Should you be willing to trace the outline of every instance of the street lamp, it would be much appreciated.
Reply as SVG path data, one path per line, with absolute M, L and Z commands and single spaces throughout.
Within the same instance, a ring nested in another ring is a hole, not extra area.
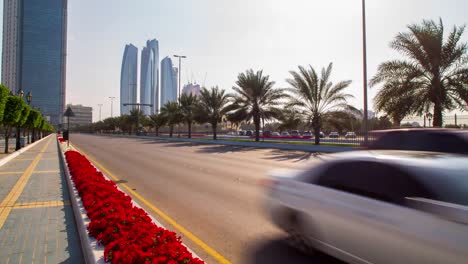
M 181 89 L 181 59 L 184 58 L 188 58 L 184 55 L 172 55 L 177 58 L 178 58 L 179 62 L 178 77 L 179 81 L 178 79 L 178 99 L 180 99 Z
M 367 94 L 367 59 L 366 52 L 367 54 L 366 43 L 366 33 L 365 4 L 365 0 L 362 0 L 362 26 L 363 48 L 363 85 L 364 107 L 364 120 L 363 118 L 364 124 L 364 141 L 367 146 L 368 140 L 368 115 Z
M 113 100 L 117 97 L 109 97 L 110 100 L 111 98 L 111 119 L 113 116 Z
M 28 92 L 26 99 L 29 106 L 32 100 L 32 93 L 30 92 Z
M 428 127 L 431 127 L 431 122 L 433 115 L 432 114 L 428 112 L 429 113 L 426 113 L 425 117 L 429 120 L 428 125 Z
M 99 110 L 99 121 L 101 121 L 101 109 L 103 105 L 104 104 L 98 104 Z

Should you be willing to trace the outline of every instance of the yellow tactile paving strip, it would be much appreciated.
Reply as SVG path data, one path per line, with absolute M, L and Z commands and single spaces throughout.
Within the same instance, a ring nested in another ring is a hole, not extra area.
M 70 202 L 58 201 L 37 201 L 35 202 L 21 203 L 17 203 L 12 206 L 10 206 L 12 210 L 13 209 L 22 209 L 33 208 L 52 207 L 62 207 L 68 205 L 70 205 Z
M 54 173 L 60 173 L 60 171 L 58 170 L 51 170 L 47 171 L 33 171 L 33 174 L 37 174 Z M 25 171 L 18 172 L 20 171 L 14 172 L 10 172 L 6 171 L 8 172 L 0 172 L 0 175 L 4 175 L 19 174 L 23 174 Z
M 45 145 L 34 159 L 33 161 L 19 179 L 5 198 L 1 201 L 0 206 L 0 229 L 2 228 L 6 220 L 17 200 L 21 194 L 29 179 L 33 173 L 34 170 L 38 164 L 47 148 L 52 140 L 52 138 L 50 138 Z

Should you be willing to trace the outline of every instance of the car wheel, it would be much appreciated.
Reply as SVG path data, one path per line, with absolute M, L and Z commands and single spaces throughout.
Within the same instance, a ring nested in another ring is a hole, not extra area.
M 288 245 L 296 249 L 302 253 L 307 255 L 314 254 L 316 251 L 304 237 L 303 234 L 302 222 L 299 214 L 297 213 L 291 213 L 289 221 L 290 225 L 289 224 L 289 229 L 287 231 L 289 236 L 287 237 L 286 241 Z

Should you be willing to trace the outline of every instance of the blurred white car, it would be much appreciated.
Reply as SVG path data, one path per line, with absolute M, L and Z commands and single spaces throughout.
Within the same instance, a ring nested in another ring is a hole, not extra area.
M 283 132 L 282 131 L 281 136 L 290 136 L 289 132 Z
M 270 135 L 275 136 L 280 136 L 280 133 L 278 132 L 272 132 L 272 134 Z
M 346 139 L 351 138 L 356 138 L 356 136 L 355 132 L 348 132 L 345 134 L 345 138 L 348 138 Z
M 349 263 L 468 263 L 468 160 L 467 156 L 439 153 L 421 152 L 381 151 L 358 151 L 320 157 L 321 161 L 305 170 L 275 172 L 273 178 L 264 182 L 269 190 L 268 208 L 273 222 L 290 234 L 290 242 L 295 246 L 305 251 L 317 249 Z

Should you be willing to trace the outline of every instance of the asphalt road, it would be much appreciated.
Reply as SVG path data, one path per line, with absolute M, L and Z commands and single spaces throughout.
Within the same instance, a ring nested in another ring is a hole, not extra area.
M 339 263 L 336 259 L 320 254 L 306 256 L 287 246 L 284 242 L 285 234 L 269 221 L 263 203 L 266 196 L 263 188 L 258 185 L 259 180 L 267 177 L 268 171 L 277 168 L 296 168 L 314 157 L 309 153 L 215 145 L 198 145 L 191 143 L 159 141 L 147 139 L 124 138 L 73 134 L 71 138 L 71 142 L 119 178 L 121 183 L 125 183 L 146 199 L 232 263 Z M 208 263 L 218 262 L 196 243 L 182 235 L 183 242 Z M 177 231 L 173 226 L 163 220 L 153 211 L 147 208 L 148 212 L 170 229 Z

